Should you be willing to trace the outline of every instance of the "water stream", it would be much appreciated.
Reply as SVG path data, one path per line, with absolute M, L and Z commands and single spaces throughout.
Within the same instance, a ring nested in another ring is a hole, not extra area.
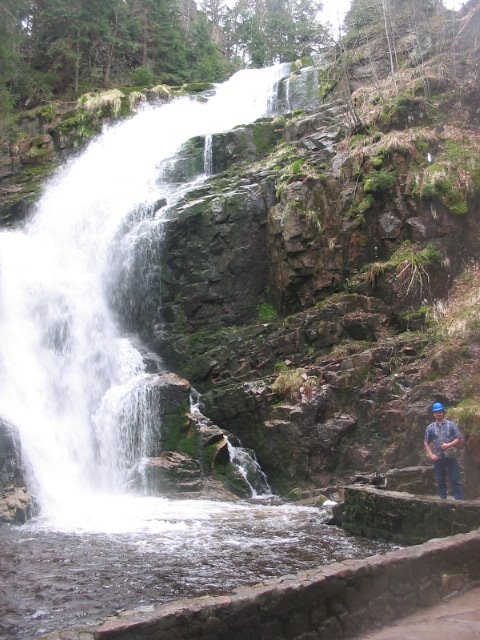
M 168 183 L 166 165 L 188 139 L 206 135 L 205 172 L 211 171 L 210 135 L 275 112 L 276 82 L 290 71 L 285 65 L 269 69 L 239 72 L 207 99 L 182 98 L 161 106 L 146 108 L 129 120 L 108 128 L 80 154 L 66 163 L 49 182 L 25 228 L 0 232 L 0 416 L 18 429 L 32 489 L 40 507 L 40 515 L 23 527 L 0 526 L 0 638 L 26 639 L 80 621 L 90 622 L 120 610 L 190 595 L 225 592 L 231 588 L 325 562 L 371 554 L 382 546 L 347 539 L 341 531 L 324 526 L 317 510 L 264 503 L 227 503 L 169 499 L 129 494 L 131 475 L 148 449 L 149 439 L 161 427 L 150 392 L 162 359 L 147 367 L 142 343 L 120 329 L 118 300 L 122 300 L 121 282 L 134 270 L 136 242 L 161 227 L 162 216 L 188 189 L 206 178 L 198 175 L 194 183 Z

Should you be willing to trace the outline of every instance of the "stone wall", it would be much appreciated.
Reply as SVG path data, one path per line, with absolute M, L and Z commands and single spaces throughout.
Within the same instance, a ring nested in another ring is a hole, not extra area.
M 175 640 L 276 640 L 337 640 L 354 637 L 375 627 L 379 627 L 412 613 L 417 609 L 430 606 L 477 583 L 480 578 L 480 530 L 466 534 L 458 535 L 447 540 L 434 540 L 422 545 L 361 560 L 351 560 L 285 577 L 252 587 L 242 587 L 229 596 L 203 597 L 169 603 L 146 611 L 130 612 L 107 621 L 97 627 L 84 626 L 43 637 L 52 640 Z
M 480 526 L 480 501 L 446 501 L 430 496 L 415 496 L 411 494 L 366 487 L 350 486 L 345 488 L 343 518 L 343 527 L 349 534 L 395 541 L 405 544 L 417 544 L 433 538 L 440 538 L 470 531 Z

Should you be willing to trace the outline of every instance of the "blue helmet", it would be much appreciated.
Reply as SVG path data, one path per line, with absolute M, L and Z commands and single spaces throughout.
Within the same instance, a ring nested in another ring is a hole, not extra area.
M 444 407 L 442 403 L 438 402 L 437 402 L 432 405 L 432 411 L 433 413 L 438 412 L 444 412 Z

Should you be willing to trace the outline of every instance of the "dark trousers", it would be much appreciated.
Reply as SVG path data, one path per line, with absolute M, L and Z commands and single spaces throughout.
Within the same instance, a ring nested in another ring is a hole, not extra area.
M 435 474 L 440 498 L 445 499 L 447 498 L 447 485 L 446 478 L 447 472 L 451 483 L 453 494 L 456 500 L 463 500 L 463 492 L 460 481 L 460 471 L 458 461 L 456 458 L 450 458 L 443 456 L 440 459 L 434 462 Z

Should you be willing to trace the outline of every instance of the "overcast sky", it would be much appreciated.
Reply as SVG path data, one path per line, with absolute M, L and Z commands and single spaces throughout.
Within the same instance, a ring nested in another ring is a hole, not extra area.
M 343 18 L 350 5 L 350 0 L 323 0 L 323 7 L 322 16 L 324 20 L 330 22 L 335 29 L 338 28 L 338 24 L 343 22 Z

